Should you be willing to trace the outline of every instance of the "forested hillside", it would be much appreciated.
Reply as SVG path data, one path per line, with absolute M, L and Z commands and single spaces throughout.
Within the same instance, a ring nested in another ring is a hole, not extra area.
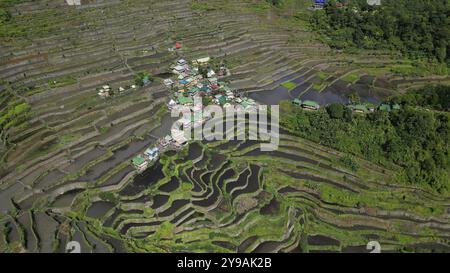
M 401 109 L 390 111 L 376 111 L 366 115 L 354 114 L 342 104 L 333 104 L 320 111 L 314 112 L 306 111 L 288 102 L 282 104 L 282 125 L 298 135 L 324 145 L 385 165 L 395 164 L 403 168 L 399 176 L 400 180 L 419 185 L 427 185 L 436 190 L 442 192 L 449 189 L 450 173 L 450 114 L 442 111 L 448 108 L 450 88 L 442 85 L 437 87 L 429 87 L 392 98 L 390 102 L 401 102 Z M 346 162 L 354 169 L 351 158 Z
M 427 58 L 437 62 L 450 64 L 450 27 L 449 23 L 450 5 L 448 0 L 395 0 L 382 0 L 380 6 L 369 6 L 366 0 L 342 1 L 329 0 L 323 11 L 316 11 L 311 18 L 311 22 L 315 29 L 321 32 L 326 38 L 327 43 L 331 46 L 339 49 L 348 48 L 381 49 L 392 49 L 399 50 L 409 57 L 418 58 Z M 337 5 L 339 1 L 343 6 Z

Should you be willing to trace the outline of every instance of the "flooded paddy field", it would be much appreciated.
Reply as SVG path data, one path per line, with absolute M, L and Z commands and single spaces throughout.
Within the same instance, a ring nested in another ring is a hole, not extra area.
M 417 204 L 413 202 L 403 202 L 402 196 L 412 194 L 386 185 L 382 187 L 371 181 L 370 168 L 364 172 L 353 172 L 342 166 L 336 166 L 339 155 L 324 148 L 316 150 L 309 143 L 290 135 L 284 134 L 281 141 L 282 149 L 296 154 L 284 152 L 257 152 L 258 141 L 239 142 L 244 148 L 230 149 L 230 145 L 212 142 L 196 142 L 186 147 L 182 151 L 165 153 L 161 160 L 117 190 L 111 189 L 105 194 L 90 189 L 69 191 L 54 200 L 52 207 L 57 208 L 77 207 L 79 202 L 88 202 L 85 210 L 78 215 L 84 219 L 82 223 L 75 220 L 69 220 L 77 226 L 83 224 L 84 228 L 76 228 L 71 238 L 89 238 L 85 245 L 89 252 L 110 252 L 137 251 L 132 244 L 123 242 L 140 242 L 144 240 L 152 245 L 166 244 L 156 239 L 162 228 L 173 230 L 165 235 L 170 242 L 183 245 L 194 251 L 200 251 L 203 246 L 196 240 L 183 241 L 192 234 L 213 232 L 218 235 L 210 239 L 210 247 L 222 252 L 322 252 L 327 251 L 350 252 L 366 252 L 364 243 L 369 239 L 375 238 L 382 243 L 389 242 L 389 252 L 407 248 L 413 251 L 445 251 L 449 231 L 442 213 L 428 215 L 416 210 Z M 25 233 L 27 237 L 43 233 L 56 234 L 68 220 L 60 222 L 52 220 L 52 214 L 41 214 L 29 218 L 25 215 L 20 221 L 28 226 L 35 221 L 42 225 L 38 230 Z M 407 244 L 400 242 L 396 245 L 387 228 L 397 227 L 397 232 L 417 243 Z M 421 232 L 413 227 L 419 220 L 430 230 L 434 231 L 437 237 L 420 236 Z M 44 244 L 37 249 L 34 237 L 30 237 L 27 246 L 37 251 L 52 251 L 51 244 Z M 98 221 L 102 225 L 113 229 L 115 235 L 105 234 L 98 230 L 93 230 L 92 221 Z M 22 240 L 13 225 L 8 223 L 8 240 Z M 372 196 L 383 199 L 388 189 L 390 197 L 397 201 L 386 207 Z M 442 206 L 445 202 L 429 199 L 426 193 L 416 198 L 422 198 L 437 207 Z M 364 204 L 352 203 L 355 197 L 363 195 L 367 198 Z M 365 187 L 342 178 L 344 174 L 364 183 Z M 185 159 L 178 166 L 180 172 L 173 172 L 174 162 L 181 158 Z M 62 240 L 66 237 L 43 236 L 41 240 Z M 390 211 L 406 211 L 397 217 L 387 217 Z M 121 177 L 130 170 L 125 168 L 116 174 Z M 249 150 L 244 157 L 237 156 L 242 149 Z M 347 235 L 360 244 L 348 244 Z M 122 180 L 113 176 L 109 179 L 116 181 Z M 108 183 L 97 188 L 118 184 Z M 86 200 L 82 195 L 90 196 L 91 201 Z M 287 224 L 292 226 L 289 231 L 285 228 Z M 233 235 L 237 230 L 241 230 L 238 236 Z M 92 248 L 92 240 L 98 247 Z M 307 164 L 307 169 L 298 165 Z M 175 233 L 174 229 L 183 231 Z M 384 179 L 389 177 L 388 171 Z
M 375 200 L 368 199 L 364 205 L 347 203 L 353 197 L 380 191 L 380 196 L 384 196 L 384 189 L 368 180 L 369 174 L 350 171 L 341 166 L 337 169 L 330 169 L 328 161 L 340 156 L 333 154 L 308 159 L 307 154 L 315 151 L 301 140 L 294 142 L 292 136 L 285 136 L 282 145 L 291 150 L 302 151 L 306 158 L 279 152 L 267 156 L 263 153 L 246 153 L 244 162 L 232 154 L 240 151 L 212 142 L 194 143 L 179 153 L 166 153 L 164 159 L 133 179 L 122 189 L 113 193 L 108 199 L 99 195 L 104 201 L 93 202 L 85 211 L 87 226 L 94 219 L 107 227 L 112 227 L 116 232 L 115 238 L 107 237 L 112 235 L 89 234 L 111 246 L 110 251 L 133 251 L 133 245 L 122 245 L 122 235 L 137 242 L 143 240 L 152 242 L 161 228 L 182 229 L 182 233 L 169 233 L 166 240 L 185 245 L 194 250 L 202 250 L 197 240 L 182 240 L 190 233 L 198 233 L 201 225 L 203 232 L 215 230 L 216 237 L 209 242 L 217 251 L 272 252 L 319 251 L 366 252 L 355 243 L 348 246 L 346 236 L 351 236 L 353 242 L 360 240 L 362 247 L 368 237 L 387 242 L 393 252 L 396 248 L 388 232 L 383 228 L 398 222 L 415 222 L 428 216 L 416 210 L 415 203 L 405 204 L 393 188 L 392 198 L 399 198 L 395 208 L 386 208 Z M 423 243 L 406 245 L 399 242 L 397 248 L 408 247 L 413 250 L 445 251 L 446 236 L 438 237 L 431 240 L 410 226 L 398 224 L 399 232 Z M 446 222 L 438 213 L 431 217 L 437 220 L 429 229 L 447 233 Z M 342 179 L 341 169 L 366 183 L 369 188 L 363 188 Z M 185 175 L 180 176 L 168 167 L 180 157 L 187 159 L 179 166 Z M 399 218 L 385 218 L 385 213 L 391 210 L 402 210 L 410 212 Z M 308 162 L 309 168 L 298 171 L 297 164 L 303 161 Z M 230 234 L 247 226 L 237 237 Z M 333 196 L 338 193 L 347 196 L 342 200 Z M 54 224 L 42 222 L 53 230 Z M 18 237 L 11 231 L 10 239 Z M 286 224 L 292 226 L 288 232 L 285 228 Z M 73 238 L 80 236 L 78 229 Z M 432 201 L 437 207 L 440 202 Z M 259 226 L 266 226 L 263 232 Z M 302 249 L 297 248 L 301 241 Z M 195 182 L 198 188 L 194 192 Z M 199 167 L 197 162 L 204 162 Z M 68 201 L 64 206 L 71 205 Z

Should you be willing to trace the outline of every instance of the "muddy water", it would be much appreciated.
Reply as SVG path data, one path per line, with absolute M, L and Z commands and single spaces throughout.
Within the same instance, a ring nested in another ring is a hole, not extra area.
M 168 193 L 176 190 L 180 185 L 179 179 L 174 176 L 170 181 L 164 184 L 158 188 L 159 191 Z
M 62 195 L 58 196 L 52 205 L 53 207 L 62 208 L 66 207 L 70 207 L 73 201 L 80 192 L 83 192 L 83 190 L 71 190 L 73 191 L 69 191 Z
M 5 213 L 11 209 L 13 208 L 13 206 L 11 200 L 15 194 L 21 191 L 24 187 L 20 183 L 16 183 L 4 190 L 0 190 L 0 212 L 4 212 Z
M 288 89 L 280 85 L 282 83 L 290 79 L 282 79 L 275 82 L 268 87 L 268 90 L 255 92 L 250 92 L 249 97 L 263 104 L 272 105 L 279 104 L 280 101 L 285 100 L 290 100 L 295 98 L 299 98 L 303 100 L 312 100 L 317 102 L 321 105 L 324 105 L 334 103 L 348 103 L 348 96 L 354 93 L 358 94 L 362 102 L 380 103 L 382 99 L 392 94 L 386 91 L 376 90 L 370 86 L 372 79 L 362 79 L 355 84 L 348 87 L 346 82 L 340 80 L 334 83 L 333 85 L 326 88 L 321 92 L 311 89 L 305 93 L 310 84 L 304 81 L 304 77 L 299 77 L 292 80 L 291 81 L 297 84 L 297 87 L 289 91 Z M 274 88 L 272 91 L 270 87 Z
M 148 187 L 156 183 L 165 176 L 162 170 L 162 165 L 158 162 L 152 166 L 141 174 L 136 177 L 133 182 L 126 186 L 120 193 L 121 195 L 128 196 L 136 195 L 137 194 L 144 190 Z
M 110 203 L 111 202 L 100 201 L 95 203 L 94 203 L 88 208 L 87 212 L 87 216 L 93 218 L 99 218 L 103 217 L 106 213 L 114 207 L 114 204 Z
M 292 99 L 292 98 L 287 88 L 283 87 L 280 86 L 274 90 L 267 90 L 263 91 L 253 92 L 249 94 L 249 97 L 255 100 L 260 103 L 268 105 L 274 105 L 278 104 L 282 100 L 288 100 Z
M 151 145 L 155 142 L 157 138 L 161 138 L 170 133 L 170 129 L 175 119 L 170 117 L 170 114 L 166 114 L 161 121 L 161 125 L 157 128 L 150 132 L 150 135 L 143 140 L 138 141 L 134 141 L 127 145 L 114 151 L 114 154 L 108 159 L 97 164 L 93 167 L 89 169 L 85 175 L 79 178 L 80 181 L 95 181 L 116 166 L 123 162 L 128 160 L 132 157 L 141 152 Z M 114 183 L 118 180 L 116 179 L 127 174 L 122 171 L 119 176 L 110 183 Z M 127 168 L 127 171 L 131 171 L 131 169 Z
M 33 215 L 34 219 L 37 233 L 40 240 L 40 252 L 47 253 L 53 252 L 53 245 L 54 233 L 57 227 L 56 221 L 45 213 L 40 213 L 40 212 Z
M 177 118 L 172 118 L 170 114 L 171 113 L 168 113 L 163 116 L 161 120 L 161 125 L 157 128 L 151 131 L 151 135 L 158 138 L 162 138 L 169 134 L 170 134 L 171 128 L 175 121 L 179 119 Z
M 143 140 L 131 142 L 131 143 L 114 151 L 114 154 L 110 158 L 95 165 L 93 168 L 89 169 L 85 175 L 79 178 L 79 180 L 84 181 L 94 181 L 101 177 L 107 172 L 116 166 L 129 159 L 145 149 L 153 143 L 155 142 L 155 138 L 149 137 Z

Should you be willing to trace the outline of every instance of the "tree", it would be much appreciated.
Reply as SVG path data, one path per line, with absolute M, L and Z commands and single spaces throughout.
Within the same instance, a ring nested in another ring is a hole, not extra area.
M 326 107 L 326 109 L 330 117 L 334 119 L 342 119 L 344 118 L 345 106 L 339 103 L 333 103 Z
M 200 66 L 199 69 L 199 74 L 202 75 L 203 78 L 207 78 L 208 70 L 206 67 L 202 66 Z

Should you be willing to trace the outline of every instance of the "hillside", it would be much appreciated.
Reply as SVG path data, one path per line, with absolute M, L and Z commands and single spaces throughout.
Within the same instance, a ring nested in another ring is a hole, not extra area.
M 372 49 L 350 52 L 330 48 L 310 24 L 309 1 L 285 1 L 276 7 L 266 1 L 242 0 L 102 0 L 82 1 L 82 6 L 70 6 L 63 0 L 8 0 L 0 5 L 0 138 L 0 252 L 64 252 L 66 242 L 73 240 L 82 241 L 85 252 L 177 251 L 250 252 L 364 251 L 367 241 L 378 238 L 388 251 L 450 251 L 449 195 L 440 194 L 421 184 L 406 184 L 395 181 L 396 168 L 379 164 L 355 153 L 353 159 L 360 168 L 354 170 L 347 164 L 348 154 L 287 131 L 282 132 L 280 150 L 271 154 L 260 153 L 253 142 L 230 142 L 192 143 L 179 153 L 164 153 L 159 161 L 140 176 L 132 166 L 131 159 L 168 133 L 172 121 L 166 113 L 170 92 L 163 83 L 173 63 L 182 57 L 189 60 L 209 56 L 226 64 L 231 73 L 222 80 L 261 103 L 274 104 L 296 98 L 315 100 L 322 105 L 346 101 L 352 96 L 374 103 L 380 103 L 389 97 L 431 84 L 450 84 L 449 76 L 417 62 L 396 50 Z M 98 89 L 107 84 L 116 89 L 133 85 L 137 75 L 151 75 L 153 82 L 107 99 L 99 98 Z M 170 50 L 178 41 L 181 50 Z

